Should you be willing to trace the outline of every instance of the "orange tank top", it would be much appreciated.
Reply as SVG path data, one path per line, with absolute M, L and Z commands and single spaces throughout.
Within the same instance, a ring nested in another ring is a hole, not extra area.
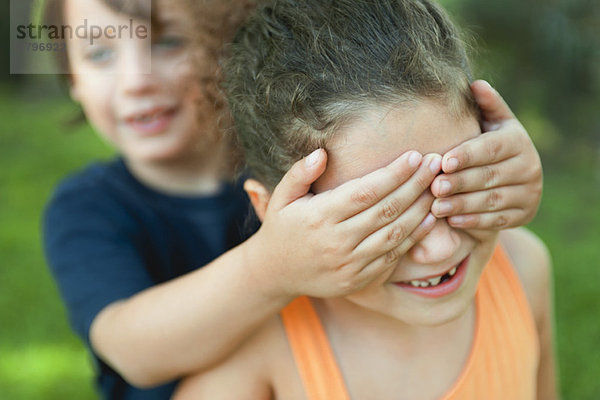
M 458 379 L 441 400 L 507 400 L 535 399 L 536 394 L 536 381 L 539 356 L 539 346 L 536 326 L 524 290 L 511 263 L 501 247 L 497 246 L 490 261 L 483 270 L 475 298 L 476 313 L 475 334 L 468 359 Z M 335 359 L 324 329 L 315 310 L 307 297 L 300 297 L 292 302 L 280 313 L 300 376 L 309 400 L 343 400 L 350 399 L 342 374 Z

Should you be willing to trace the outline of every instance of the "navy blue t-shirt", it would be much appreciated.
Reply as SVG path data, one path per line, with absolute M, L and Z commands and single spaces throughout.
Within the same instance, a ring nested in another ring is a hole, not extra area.
M 127 298 L 147 288 L 182 275 L 205 265 L 239 243 L 256 229 L 256 220 L 249 220 L 250 205 L 240 184 L 226 184 L 217 195 L 205 197 L 176 197 L 157 192 L 140 183 L 128 170 L 122 158 L 106 164 L 97 163 L 63 181 L 58 187 L 47 207 L 44 222 L 44 240 L 47 259 L 68 310 L 71 326 L 89 347 L 89 328 L 97 313 L 114 301 Z M 174 388 L 175 382 L 149 390 L 140 390 L 129 385 L 114 371 L 95 356 L 98 378 L 98 386 L 106 399 L 168 399 Z

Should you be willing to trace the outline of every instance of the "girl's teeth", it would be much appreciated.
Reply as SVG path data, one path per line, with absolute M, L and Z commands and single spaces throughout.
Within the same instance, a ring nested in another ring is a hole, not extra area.
M 432 285 L 428 279 L 428 281 L 424 281 L 414 280 L 409 283 L 414 287 L 424 287 L 435 286 L 433 283 Z
M 449 277 L 456 275 L 457 267 L 455 267 L 446 274 L 442 275 L 422 281 L 420 280 L 413 280 L 409 282 L 413 287 L 422 287 L 437 286 L 441 281 L 443 276 L 446 276 L 447 280 L 449 275 Z
M 431 286 L 435 286 L 439 284 L 441 280 L 442 277 L 440 276 L 437 277 L 429 279 L 428 280 Z

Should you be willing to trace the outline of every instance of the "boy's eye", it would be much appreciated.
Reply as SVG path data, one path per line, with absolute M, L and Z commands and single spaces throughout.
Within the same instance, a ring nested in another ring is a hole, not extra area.
M 110 61 L 114 58 L 114 52 L 112 49 L 104 47 L 99 47 L 90 50 L 86 53 L 85 58 L 89 61 L 96 64 L 104 64 Z
M 160 49 L 169 50 L 173 50 L 178 49 L 182 47 L 186 44 L 186 40 L 182 37 L 178 36 L 172 36 L 166 35 L 160 37 L 152 44 Z

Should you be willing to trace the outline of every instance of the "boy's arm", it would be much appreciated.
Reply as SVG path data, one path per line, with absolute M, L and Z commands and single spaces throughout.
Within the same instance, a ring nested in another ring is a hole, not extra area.
M 497 92 L 486 81 L 475 81 L 471 87 L 483 115 L 482 127 L 483 134 L 456 147 L 444 155 L 443 166 L 444 173 L 435 180 L 432 186 L 432 192 L 438 198 L 433 205 L 432 211 L 437 218 L 447 217 L 450 225 L 459 228 L 482 229 L 499 229 L 524 225 L 531 221 L 536 213 L 541 199 L 542 189 L 542 170 L 539 156 L 526 131 Z
M 524 228 L 519 228 L 500 232 L 500 238 L 513 263 L 525 290 L 535 321 L 539 338 L 540 352 L 537 380 L 537 399 L 542 400 L 554 400 L 558 398 L 554 338 L 553 286 L 551 261 L 549 253 L 543 242 L 534 234 Z
M 441 156 L 428 155 L 424 159 L 413 151 L 403 155 L 386 167 L 330 191 L 315 195 L 306 194 L 311 184 L 325 170 L 326 154 L 321 150 L 316 153 L 316 159 L 301 160 L 295 164 L 275 191 L 269 206 L 271 213 L 256 234 L 243 244 L 224 254 L 205 267 L 174 280 L 143 291 L 128 299 L 108 305 L 95 317 L 90 330 L 90 342 L 97 353 L 131 383 L 141 387 L 153 386 L 210 367 L 231 353 L 255 328 L 274 315 L 295 297 L 301 294 L 332 296 L 357 290 L 395 266 L 394 261 L 430 230 L 436 218 L 427 216 L 434 198 L 427 189 L 441 168 Z

